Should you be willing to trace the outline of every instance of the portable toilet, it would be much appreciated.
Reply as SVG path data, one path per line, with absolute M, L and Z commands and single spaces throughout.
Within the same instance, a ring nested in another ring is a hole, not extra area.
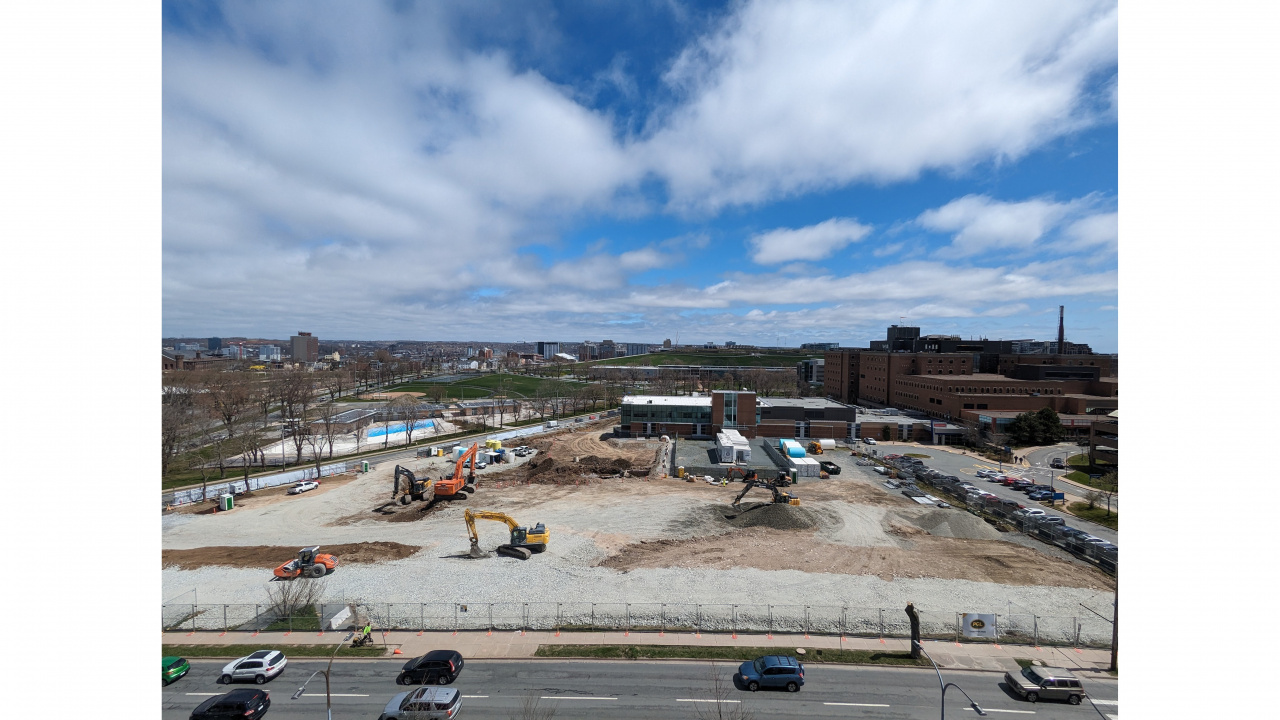
M 219 498 L 218 509 L 222 511 L 228 511 L 234 508 L 234 496 L 228 493 L 226 494 L 222 494 Z
M 370 470 L 370 464 L 367 460 L 361 462 L 361 473 L 368 473 Z

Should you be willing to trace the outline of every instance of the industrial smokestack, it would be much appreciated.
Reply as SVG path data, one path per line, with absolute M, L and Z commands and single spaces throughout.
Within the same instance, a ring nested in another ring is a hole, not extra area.
M 1066 354 L 1065 351 L 1064 316 L 1064 306 L 1059 306 L 1059 324 L 1057 342 L 1057 346 L 1058 354 Z

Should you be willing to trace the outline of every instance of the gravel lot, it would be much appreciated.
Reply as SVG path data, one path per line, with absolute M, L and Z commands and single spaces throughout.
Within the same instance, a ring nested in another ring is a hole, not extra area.
M 464 506 L 506 512 L 525 525 L 544 521 L 552 534 L 548 551 L 526 562 L 498 556 L 478 561 L 462 557 L 470 547 L 462 518 L 463 504 L 451 503 L 410 522 L 389 522 L 375 510 L 390 497 L 392 463 L 319 495 L 305 494 L 256 508 L 250 503 L 227 514 L 164 516 L 161 541 L 166 550 L 231 545 L 323 546 L 368 541 L 396 542 L 424 548 L 411 558 L 367 565 L 343 565 L 325 581 L 328 599 L 380 603 L 541 603 L 694 603 L 785 604 L 900 609 L 909 601 L 942 619 L 954 612 L 1026 613 L 1068 619 L 1089 614 L 1079 604 L 1098 609 L 1110 607 L 1109 579 L 1056 556 L 1053 550 L 1015 534 L 1003 534 L 963 511 L 925 508 L 881 487 L 882 478 L 853 463 L 846 450 L 825 455 L 845 470 L 830 480 L 809 481 L 792 488 L 802 500 L 801 511 L 809 528 L 784 532 L 865 552 L 876 546 L 903 552 L 924 547 L 918 566 L 895 578 L 787 569 L 687 567 L 641 567 L 623 571 L 597 565 L 640 540 L 685 541 L 695 556 L 700 539 L 737 531 L 749 542 L 752 530 L 725 522 L 721 512 L 742 486 L 717 487 L 674 480 L 613 479 L 581 485 L 485 486 L 484 476 L 497 469 L 481 471 L 480 489 Z M 1062 567 L 1063 584 L 1028 585 L 932 577 L 946 563 L 930 561 L 947 553 L 949 538 L 969 553 L 976 543 L 1013 541 L 1029 561 Z M 264 603 L 272 570 L 208 566 L 185 570 L 167 566 L 161 571 L 165 598 L 197 588 L 201 603 Z M 486 521 L 478 526 L 483 547 L 490 549 L 506 540 L 506 527 Z M 438 476 L 447 464 L 438 460 L 413 462 L 410 467 Z M 1109 635 L 1109 627 L 1091 625 L 1084 617 L 1085 634 Z M 758 553 L 778 552 L 762 540 Z M 768 494 L 755 490 L 747 499 L 758 501 Z

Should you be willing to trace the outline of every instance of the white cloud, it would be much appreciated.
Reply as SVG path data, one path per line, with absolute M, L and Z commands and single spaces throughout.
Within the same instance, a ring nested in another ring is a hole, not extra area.
M 1064 228 L 1061 246 L 1064 250 L 1083 250 L 1099 248 L 1116 249 L 1118 238 L 1118 215 L 1115 211 L 1087 216 Z
M 871 227 L 848 218 L 832 218 L 821 223 L 796 229 L 780 228 L 750 237 L 747 242 L 752 249 L 751 256 L 753 261 L 759 264 L 770 264 L 801 260 L 819 260 L 827 257 L 851 243 L 861 240 L 871 231 Z
M 1063 218 L 1077 207 L 1079 203 L 1059 203 L 1044 199 L 1035 199 L 1019 202 L 1000 202 L 983 195 L 968 195 L 953 201 L 939 208 L 926 211 L 919 216 L 917 223 L 928 230 L 955 233 L 952 243 L 942 254 L 948 256 L 964 256 L 1001 248 L 1027 248 L 1041 238 Z
M 910 179 L 927 169 L 963 169 L 980 162 L 1019 157 L 1053 138 L 1107 118 L 1086 95 L 1090 78 L 1116 64 L 1117 14 L 1115 2 L 1034 3 L 1016 2 L 787 2 L 760 0 L 746 3 L 716 31 L 685 50 L 668 71 L 667 80 L 687 100 L 653 122 L 651 139 L 639 148 L 657 173 L 669 179 L 673 206 L 711 210 L 727 204 L 751 203 L 858 180 L 889 182 Z

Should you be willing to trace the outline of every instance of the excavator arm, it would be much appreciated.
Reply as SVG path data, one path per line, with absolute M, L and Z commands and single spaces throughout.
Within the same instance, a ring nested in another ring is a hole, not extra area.
M 463 512 L 470 540 L 469 557 L 482 558 L 487 556 L 486 552 L 480 549 L 478 533 L 475 523 L 476 519 L 492 520 L 506 524 L 511 536 L 511 542 L 500 545 L 496 550 L 500 554 L 527 560 L 533 553 L 545 550 L 549 535 L 542 523 L 537 524 L 534 528 L 527 530 L 519 525 L 514 519 L 503 513 L 488 511 L 474 511 L 468 508 Z
M 397 496 L 401 494 L 401 477 L 404 476 L 408 479 L 408 486 L 405 491 L 411 491 L 413 485 L 416 481 L 416 478 L 412 472 L 406 468 L 396 465 L 393 478 L 393 486 L 392 499 L 394 500 Z
M 489 511 L 474 511 L 469 508 L 464 511 L 464 517 L 467 527 L 470 540 L 473 547 L 478 546 L 479 539 L 475 523 L 475 519 L 493 520 L 505 523 L 508 527 L 509 531 L 518 527 L 518 523 L 508 515 L 501 513 Z
M 740 503 L 741 499 L 753 488 L 760 484 L 754 479 L 747 479 L 743 489 L 735 498 L 732 504 L 736 506 Z
M 478 443 L 473 443 L 472 447 L 461 456 L 456 463 L 452 479 L 456 480 L 464 478 L 462 473 L 464 465 L 470 460 L 472 464 L 471 466 L 472 476 L 474 473 L 474 461 L 479 448 Z

